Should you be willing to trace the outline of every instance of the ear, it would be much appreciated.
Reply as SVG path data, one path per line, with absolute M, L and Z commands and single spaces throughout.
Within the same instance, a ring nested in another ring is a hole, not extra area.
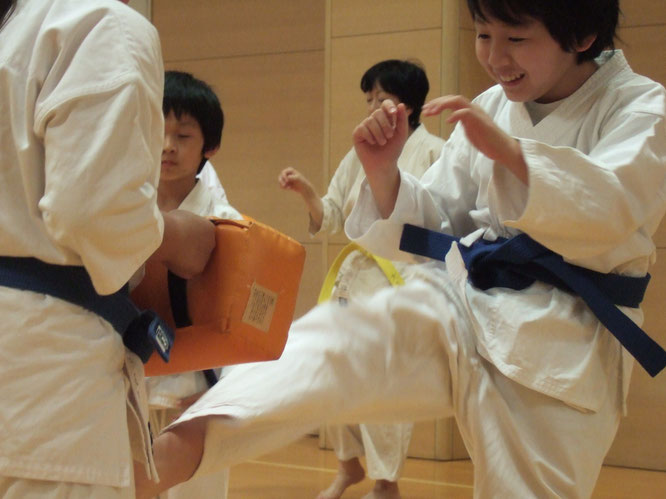
M 215 154 L 216 154 L 219 149 L 219 146 L 218 146 L 213 149 L 207 150 L 209 151 L 204 151 L 203 156 L 204 158 L 209 159 Z
M 594 34 L 590 35 L 583 40 L 576 48 L 577 53 L 578 52 L 583 52 L 589 49 L 592 44 L 593 44 L 597 37 L 597 36 L 598 35 Z
M 407 106 L 405 106 L 406 114 L 408 117 L 413 113 L 413 109 L 411 107 Z

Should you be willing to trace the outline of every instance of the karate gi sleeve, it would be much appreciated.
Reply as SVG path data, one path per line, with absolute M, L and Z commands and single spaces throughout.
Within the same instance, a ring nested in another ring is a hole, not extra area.
M 353 149 L 348 152 L 340 163 L 333 176 L 329 184 L 326 195 L 322 198 L 323 210 L 323 217 L 321 226 L 318 232 L 322 232 L 332 234 L 341 230 L 345 221 L 343 211 L 344 206 L 349 196 L 354 180 L 351 169 L 355 154 Z
M 665 100 L 663 87 L 653 86 L 651 90 L 641 93 L 639 99 L 621 106 L 603 120 L 599 129 L 599 139 L 586 155 L 573 147 L 555 147 L 532 140 L 521 140 L 521 145 L 529 170 L 529 185 L 524 209 L 517 218 L 503 220 L 507 226 L 519 229 L 567 259 L 602 272 L 609 272 L 633 259 L 649 257 L 654 254 L 655 248 L 652 238 L 666 209 L 666 123 L 664 119 Z M 495 165 L 495 182 L 500 185 L 513 181 L 506 179 L 509 174 Z M 512 200 L 499 198 L 499 213 L 512 213 L 508 205 Z
M 413 255 L 398 250 L 403 225 L 407 223 L 463 237 L 478 228 L 470 214 L 474 209 L 480 182 L 475 178 L 471 165 L 474 153 L 465 137 L 461 126 L 458 126 L 444 145 L 439 159 L 428 169 L 420 180 L 406 172 L 401 172 L 400 186 L 394 210 L 387 219 L 382 219 L 375 205 L 373 196 L 367 181 L 363 182 L 360 196 L 345 226 L 348 237 L 381 256 L 392 260 L 412 262 L 419 261 Z
M 60 32 L 60 53 L 41 89 L 35 113 L 36 133 L 43 137 L 45 156 L 45 178 L 44 193 L 39 203 L 40 215 L 52 238 L 66 251 L 78 256 L 90 275 L 97 292 L 108 294 L 121 288 L 161 243 L 163 221 L 155 202 L 163 135 L 162 95 L 163 89 L 163 70 L 158 36 L 154 28 L 138 15 L 122 14 L 131 9 L 120 9 L 101 16 L 97 11 L 79 22 L 81 30 Z

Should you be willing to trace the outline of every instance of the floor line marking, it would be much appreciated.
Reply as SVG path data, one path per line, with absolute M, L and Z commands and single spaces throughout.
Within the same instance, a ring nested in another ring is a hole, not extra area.
M 285 468 L 304 471 L 322 472 L 336 474 L 337 470 L 329 468 L 322 468 L 307 466 L 291 464 L 278 463 L 256 460 L 248 460 L 243 463 Z M 473 489 L 472 485 L 429 480 L 406 477 L 401 477 L 400 481 L 429 485 L 452 487 L 460 488 Z

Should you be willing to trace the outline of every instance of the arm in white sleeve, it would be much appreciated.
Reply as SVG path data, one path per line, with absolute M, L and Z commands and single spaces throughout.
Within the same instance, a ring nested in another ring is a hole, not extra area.
M 420 181 L 415 177 L 407 173 L 401 172 L 401 182 L 394 210 L 387 219 L 382 219 L 367 182 L 363 182 L 359 198 L 345 225 L 346 233 L 351 239 L 381 256 L 394 260 L 413 261 L 413 256 L 398 250 L 403 225 L 407 223 L 463 237 L 477 228 L 470 215 L 477 197 L 478 181 L 472 175 L 468 157 L 472 152 L 461 128 L 458 126 L 445 145 L 439 158 L 425 173 Z
M 156 189 L 163 136 L 162 94 L 163 88 L 163 70 L 157 34 L 152 26 L 134 17 L 120 20 L 110 15 L 101 20 L 73 50 L 72 54 L 63 54 L 65 68 L 55 67 L 40 96 L 35 117 L 35 126 L 43 136 L 45 151 L 45 187 L 39 206 L 46 229 L 60 246 L 79 256 L 99 293 L 106 294 L 120 289 L 161 243 L 163 221 L 156 204 Z
M 521 146 L 529 169 L 530 183 L 523 212 L 516 214 L 510 205 L 512 200 L 498 196 L 498 211 L 505 225 L 519 229 L 571 261 L 597 260 L 600 267 L 595 270 L 607 272 L 632 258 L 649 256 L 655 251 L 652 237 L 666 209 L 666 123 L 664 119 L 664 97 L 662 88 L 662 95 L 643 96 L 652 103 L 651 109 L 623 109 L 606 119 L 599 133 L 599 140 L 586 155 L 572 147 L 555 147 L 531 140 L 521 140 Z M 495 166 L 494 188 L 500 190 L 508 182 L 507 173 Z

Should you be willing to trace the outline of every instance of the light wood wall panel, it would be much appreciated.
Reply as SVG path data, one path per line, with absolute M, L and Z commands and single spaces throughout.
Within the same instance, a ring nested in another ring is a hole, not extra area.
M 321 277 L 322 259 L 324 254 L 320 242 L 304 243 L 306 251 L 306 259 L 304 268 L 294 315 L 295 319 L 300 317 L 316 305 L 317 300 L 322 282 Z
M 332 0 L 331 21 L 332 37 L 337 37 L 406 31 L 411 31 L 432 28 L 437 28 L 441 26 L 442 0 L 380 0 L 370 1 L 348 0 Z
M 460 29 L 474 30 L 474 26 L 467 4 L 467 0 L 459 0 L 459 13 Z
M 167 68 L 188 71 L 210 83 L 218 93 L 225 113 L 225 126 L 221 149 L 212 159 L 232 203 L 245 213 L 303 241 L 308 241 L 305 207 L 296 194 L 278 189 L 277 178 L 281 169 L 289 165 L 297 166 L 316 183 L 319 179 L 322 154 L 322 132 L 323 114 L 321 104 L 323 97 L 323 59 L 317 51 L 216 59 L 205 61 L 167 62 Z
M 663 429 L 663 423 L 666 419 L 666 374 L 662 374 L 656 378 L 650 378 L 636 363 L 628 399 L 628 416 L 622 420 L 617 436 L 607 458 L 608 463 L 625 466 L 662 470 L 666 470 L 666 433 Z M 650 0 L 621 0 L 621 7 L 625 15 L 621 22 L 620 39 L 616 46 L 622 49 L 635 72 L 648 76 L 666 86 L 666 2 Z M 645 317 L 644 330 L 666 348 L 666 316 L 663 305 L 666 292 L 666 222 L 662 222 L 654 241 L 659 248 L 656 265 L 651 268 L 652 279 L 643 306 Z
M 314 306 L 321 282 L 321 241 L 311 239 L 307 232 L 308 218 L 302 198 L 293 192 L 281 190 L 277 182 L 278 173 L 286 166 L 295 166 L 316 183 L 321 183 L 323 107 L 323 58 L 321 53 L 313 52 L 292 53 L 173 63 L 166 64 L 176 69 L 189 71 L 212 84 L 220 96 L 226 120 L 221 149 L 212 159 L 231 203 L 244 213 L 272 226 L 306 244 L 308 251 L 297 304 L 297 317 Z
M 324 100 L 324 1 L 295 0 L 288 2 L 269 0 L 203 0 L 189 3 L 184 10 L 182 2 L 175 0 L 152 1 L 152 19 L 160 34 L 166 68 L 187 71 L 211 84 L 220 97 L 226 118 L 220 152 L 212 159 L 232 204 L 241 211 L 295 238 L 306 246 L 307 257 L 295 313 L 298 317 L 314 304 L 321 284 L 322 242 L 311 239 L 307 233 L 308 218 L 299 195 L 281 190 L 276 182 L 279 171 L 286 166 L 293 165 L 299 168 L 315 183 L 322 183 Z
M 620 6 L 623 14 L 620 21 L 621 25 L 628 26 L 645 26 L 666 25 L 666 11 L 663 0 L 620 0 Z
M 628 400 L 628 414 L 622 421 L 615 441 L 606 459 L 608 464 L 666 471 L 666 433 L 663 426 L 666 421 L 666 373 L 662 372 L 657 378 L 652 378 L 635 362 Z M 650 270 L 653 276 L 643 306 L 645 316 L 644 329 L 657 342 L 666 348 L 666 316 L 664 312 L 664 296 L 666 296 L 666 248 L 658 249 L 657 264 Z
M 173 0 L 158 0 L 153 3 L 153 22 L 158 26 L 166 60 L 186 60 L 205 59 L 252 54 L 266 54 L 323 50 L 324 1 L 298 0 L 283 1 L 279 0 L 199 0 L 185 3 Z
M 459 62 L 459 92 L 466 97 L 472 99 L 493 85 L 494 83 L 480 65 L 476 57 L 475 50 L 475 33 L 473 30 L 461 29 L 459 35 L 459 51 L 460 55 Z
M 660 82 L 666 82 L 666 24 L 661 25 L 625 27 L 620 30 L 621 41 L 616 44 L 617 48 L 622 49 L 633 70 L 638 73 Z M 662 5 L 666 8 L 666 0 Z

